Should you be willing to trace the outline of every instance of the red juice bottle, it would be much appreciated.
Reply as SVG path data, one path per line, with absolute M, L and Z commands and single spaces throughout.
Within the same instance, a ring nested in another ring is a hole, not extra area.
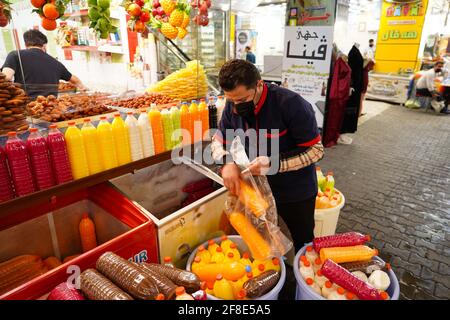
M 30 128 L 30 134 L 27 140 L 27 148 L 31 162 L 32 169 L 34 176 L 36 185 L 38 190 L 46 189 L 55 185 L 49 153 L 49 152 L 45 138 L 42 136 L 40 134 L 36 128 Z
M 47 139 L 47 144 L 50 152 L 50 156 L 52 164 L 56 182 L 57 184 L 61 184 L 73 180 L 66 144 L 64 136 L 57 128 L 57 126 L 53 124 L 54 125 L 50 125 L 50 130 Z
M 348 233 L 337 234 L 328 236 L 318 237 L 313 240 L 313 246 L 316 252 L 319 252 L 321 248 L 336 247 L 346 247 L 350 246 L 361 245 L 372 239 L 369 235 L 364 235 L 360 233 L 356 232 L 346 232 Z
M 0 145 L 0 202 L 3 202 L 11 199 L 15 197 L 12 185 L 12 181 L 9 172 L 7 161 L 6 154 L 2 147 Z
M 18 197 L 23 196 L 32 193 L 36 190 L 33 178 L 31 167 L 31 163 L 28 154 L 25 142 L 18 138 L 16 132 L 8 132 L 8 139 L 5 148 L 7 156 L 9 166 L 14 185 L 15 192 Z

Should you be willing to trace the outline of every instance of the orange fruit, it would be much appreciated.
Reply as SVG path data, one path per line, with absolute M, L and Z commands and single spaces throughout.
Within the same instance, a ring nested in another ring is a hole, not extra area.
M 46 4 L 46 0 L 31 0 L 31 4 L 36 8 L 40 8 L 41 7 L 45 4 Z
M 52 31 L 56 29 L 57 25 L 55 20 L 52 20 L 44 17 L 42 20 L 41 24 L 44 29 L 48 31 Z
M 56 6 L 54 4 L 48 3 L 44 5 L 43 10 L 44 16 L 48 19 L 55 20 L 59 17 L 59 13 Z

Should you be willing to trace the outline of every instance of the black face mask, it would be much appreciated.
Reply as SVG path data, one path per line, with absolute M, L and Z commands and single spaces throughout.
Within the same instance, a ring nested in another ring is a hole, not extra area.
M 255 96 L 257 91 L 255 89 L 255 94 L 252 100 L 236 104 L 234 104 L 235 109 L 238 115 L 242 116 L 240 117 L 245 117 L 247 118 L 253 115 L 254 115 L 255 106 L 254 101 Z
M 442 69 L 440 68 L 438 69 L 436 69 L 435 72 L 438 73 L 442 71 Z
M 375 45 L 371 44 L 370 43 L 369 47 L 373 47 Z

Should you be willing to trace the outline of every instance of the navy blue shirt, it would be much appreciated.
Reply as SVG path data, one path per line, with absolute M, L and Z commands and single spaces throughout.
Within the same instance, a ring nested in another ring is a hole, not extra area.
M 304 152 L 311 146 L 317 143 L 321 140 L 312 106 L 304 99 L 295 92 L 275 85 L 265 84 L 262 95 L 255 109 L 255 116 L 247 119 L 240 116 L 233 111 L 233 104 L 227 101 L 219 126 L 219 130 L 216 136 L 218 140 L 223 142 L 225 148 L 229 148 L 233 137 L 226 133 L 226 129 L 241 129 L 245 131 L 250 128 L 254 129 L 261 134 L 264 128 L 268 131 L 263 135 L 268 138 L 267 150 L 261 146 L 258 139 L 258 144 L 257 156 L 270 156 L 272 163 L 287 154 Z M 299 170 L 267 175 L 268 180 L 275 198 L 279 203 L 287 203 L 305 200 L 316 195 L 318 190 L 315 165 L 313 164 Z M 279 149 L 276 155 L 270 148 L 271 139 L 277 139 L 279 143 Z M 247 154 L 251 158 L 250 146 L 255 144 L 246 139 L 245 143 Z
M 256 63 L 256 59 L 255 55 L 251 52 L 247 52 L 246 56 L 246 60 L 254 64 Z

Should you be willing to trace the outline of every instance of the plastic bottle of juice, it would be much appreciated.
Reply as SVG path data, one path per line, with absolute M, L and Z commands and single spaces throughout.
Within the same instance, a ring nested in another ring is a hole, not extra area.
M 329 171 L 327 174 L 326 179 L 324 184 L 324 188 L 327 189 L 328 187 L 331 191 L 332 195 L 334 194 L 334 190 L 335 182 L 332 171 Z
M 222 235 L 224 236 L 221 236 L 221 241 L 220 245 L 225 253 L 226 252 L 227 252 L 229 248 L 229 246 L 233 243 L 226 235 Z
M 234 262 L 226 263 L 222 264 L 222 270 L 221 272 L 225 279 L 232 281 L 235 281 L 244 276 L 246 272 L 246 267 L 243 265 L 238 261 L 232 261 Z
M 55 175 L 56 184 L 61 184 L 73 180 L 70 162 L 65 139 L 63 134 L 57 129 L 57 125 L 51 124 L 49 133 L 47 137 L 47 143 L 53 167 L 54 177 Z
M 183 143 L 184 145 L 193 143 L 192 142 L 192 138 L 191 127 L 192 127 L 190 114 L 189 112 L 189 108 L 187 102 L 183 102 L 180 109 L 181 121 L 181 129 L 183 129 Z
M 164 265 L 172 268 L 175 268 L 175 265 L 174 265 L 171 257 L 170 256 L 166 256 L 165 258 L 164 256 Z
M 133 112 L 128 112 L 127 115 L 125 122 L 125 126 L 128 132 L 130 151 L 132 161 L 136 161 L 144 158 L 142 147 L 140 140 L 140 135 L 138 126 L 137 121 L 138 120 L 134 117 Z
M 216 282 L 215 280 L 213 291 L 214 289 L 214 296 L 221 299 L 228 300 L 233 300 L 234 298 L 233 292 L 233 288 L 229 281 L 228 281 L 224 278 L 222 274 L 218 274 L 216 277 Z
M 266 268 L 265 263 L 260 263 L 257 265 L 254 264 L 255 267 L 253 269 L 253 275 L 256 277 L 265 271 L 266 271 Z
M 217 111 L 218 119 L 217 117 L 218 123 L 219 123 L 221 119 L 222 114 L 226 104 L 226 100 L 225 100 L 224 96 L 218 96 L 218 98 L 216 102 Z
M 198 268 L 206 264 L 202 261 L 202 260 L 200 256 L 196 256 L 191 266 L 191 269 L 193 273 L 197 273 Z
M 327 278 L 322 274 L 321 270 L 317 270 L 314 280 L 322 289 L 325 284 L 327 280 Z
M 248 252 L 244 252 L 241 259 L 240 260 L 241 263 L 245 266 L 250 266 L 251 268 L 252 264 L 252 263 L 250 259 L 250 253 Z
M 225 256 L 224 261 L 223 259 L 223 263 L 229 263 L 235 261 L 234 255 L 233 252 L 228 252 Z
M 311 278 L 307 278 L 305 281 L 309 288 L 318 294 L 321 295 L 321 290 L 318 284 L 314 282 L 315 281 Z
M 201 100 L 200 98 L 200 103 L 198 106 L 198 111 L 199 117 L 201 121 L 202 125 L 201 130 L 201 137 L 202 141 L 205 137 L 206 139 L 205 134 L 209 129 L 209 112 L 208 107 L 205 101 L 206 100 L 202 98 Z
M 46 141 L 46 139 L 42 136 L 40 134 L 36 128 L 30 128 L 30 134 L 27 140 L 27 148 L 28 152 L 31 162 L 32 171 L 34 175 L 36 186 L 38 190 L 42 190 L 50 187 L 56 184 L 55 183 L 51 163 L 48 147 Z
M 316 273 L 321 269 L 322 263 L 321 259 L 319 257 L 315 259 L 313 264 L 312 265 L 314 272 L 315 273 Z
M 329 295 L 333 292 L 337 290 L 337 286 L 332 283 L 332 282 L 327 280 L 322 288 L 322 296 L 327 299 L 328 299 Z
M 233 252 L 234 260 L 240 260 L 241 256 L 239 250 L 237 249 L 237 245 L 235 243 L 231 243 L 229 246 L 229 248 L 225 253 L 226 255 L 231 252 L 232 254 Z
M 200 246 L 199 246 L 197 251 L 196 256 L 199 256 L 202 260 L 203 261 L 207 264 L 208 263 L 210 263 L 211 257 L 211 256 L 208 250 L 207 251 L 203 245 L 202 245 Z
M 197 276 L 199 277 L 201 281 L 206 281 L 208 285 L 212 284 L 215 280 L 217 274 L 222 273 L 224 264 L 211 263 L 201 266 L 199 266 L 196 271 Z
M 89 217 L 87 213 L 84 213 L 81 220 L 79 224 L 79 231 L 83 253 L 93 249 L 98 246 L 97 245 L 97 240 L 96 236 L 95 225 L 91 218 Z
M 280 259 L 279 259 L 275 257 L 273 258 L 268 260 L 266 264 L 266 270 L 274 270 L 279 272 L 281 269 L 280 263 Z
M 346 291 L 341 287 L 338 287 L 336 291 L 331 292 L 328 296 L 328 300 L 347 300 L 346 296 L 345 295 Z
M 12 186 L 12 181 L 9 172 L 7 161 L 6 154 L 2 147 L 0 145 L 0 202 L 3 202 L 11 199 L 15 197 L 14 192 Z
M 180 134 L 176 140 L 174 136 L 172 140 L 173 147 L 178 147 L 182 140 L 182 136 L 180 131 L 181 127 L 181 113 L 179 109 L 178 109 L 176 105 L 174 105 L 170 110 L 172 123 L 174 132 L 175 135 Z
M 194 300 L 194 299 L 191 295 L 187 294 L 184 287 L 177 287 L 176 290 L 176 300 Z
M 101 152 L 101 156 L 104 170 L 108 170 L 114 168 L 118 166 L 117 157 L 115 146 L 114 138 L 111 125 L 107 120 L 107 116 L 100 117 L 100 122 L 97 127 L 97 132 L 99 148 Z
M 191 130 L 192 142 L 195 142 L 200 140 L 201 132 L 201 119 L 198 112 L 198 107 L 197 102 L 196 100 L 192 100 L 191 104 L 189 107 L 189 111 L 191 119 Z
M 67 149 L 71 165 L 72 174 L 74 179 L 79 179 L 90 175 L 89 171 L 87 159 L 82 136 L 81 132 L 76 125 L 74 121 L 68 122 L 68 127 L 65 133 L 65 138 L 67 146 Z
M 164 140 L 165 146 L 165 150 L 171 150 L 172 148 L 172 140 L 173 126 L 171 117 L 170 112 L 166 109 L 164 109 L 161 113 L 162 120 L 163 124 Z
M 142 109 L 140 115 L 138 119 L 138 126 L 140 135 L 140 139 L 142 147 L 144 157 L 149 157 L 156 154 L 155 153 L 153 141 L 153 135 L 149 120 L 147 113 L 145 109 Z
M 218 121 L 217 108 L 214 101 L 215 100 L 214 97 L 209 97 L 208 109 L 209 117 L 209 127 L 210 129 L 214 129 L 218 128 Z
M 131 162 L 131 156 L 128 131 L 123 120 L 119 113 L 114 114 L 114 119 L 112 123 L 112 127 L 116 149 L 117 154 L 117 158 L 119 166 L 126 164 Z
M 87 159 L 89 171 L 91 175 L 98 173 L 103 171 L 103 166 L 99 149 L 98 141 L 97 130 L 92 124 L 90 119 L 85 119 L 83 126 L 81 129 L 81 133 L 83 137 L 83 141 Z
M 212 239 L 208 241 L 208 248 L 207 248 L 211 256 L 216 252 L 216 249 L 218 246 L 213 239 Z
M 316 168 L 316 172 L 318 184 L 319 190 L 323 192 L 325 189 L 325 181 L 326 179 L 322 172 L 320 167 L 317 166 Z
M 305 255 L 309 262 L 313 264 L 316 258 L 318 258 L 318 255 L 314 249 L 313 246 L 307 246 L 306 249 Z
M 165 141 L 163 124 L 161 112 L 157 108 L 156 104 L 152 104 L 150 110 L 148 114 L 152 130 L 153 136 L 153 140 L 155 152 L 155 154 L 158 154 L 163 152 L 166 150 L 165 145 Z
M 300 270 L 299 268 L 300 273 L 304 279 L 309 278 L 314 278 L 314 272 L 312 267 L 309 261 L 307 260 L 303 262 L 303 265 L 300 265 Z
M 31 164 L 25 143 L 20 139 L 17 136 L 16 132 L 8 132 L 8 139 L 5 146 L 5 149 L 11 174 L 13 181 L 15 192 L 17 196 L 22 196 L 36 191 L 35 185 L 33 179 Z
M 218 246 L 216 249 L 216 251 L 211 257 L 210 263 L 223 263 L 225 256 L 221 247 Z

